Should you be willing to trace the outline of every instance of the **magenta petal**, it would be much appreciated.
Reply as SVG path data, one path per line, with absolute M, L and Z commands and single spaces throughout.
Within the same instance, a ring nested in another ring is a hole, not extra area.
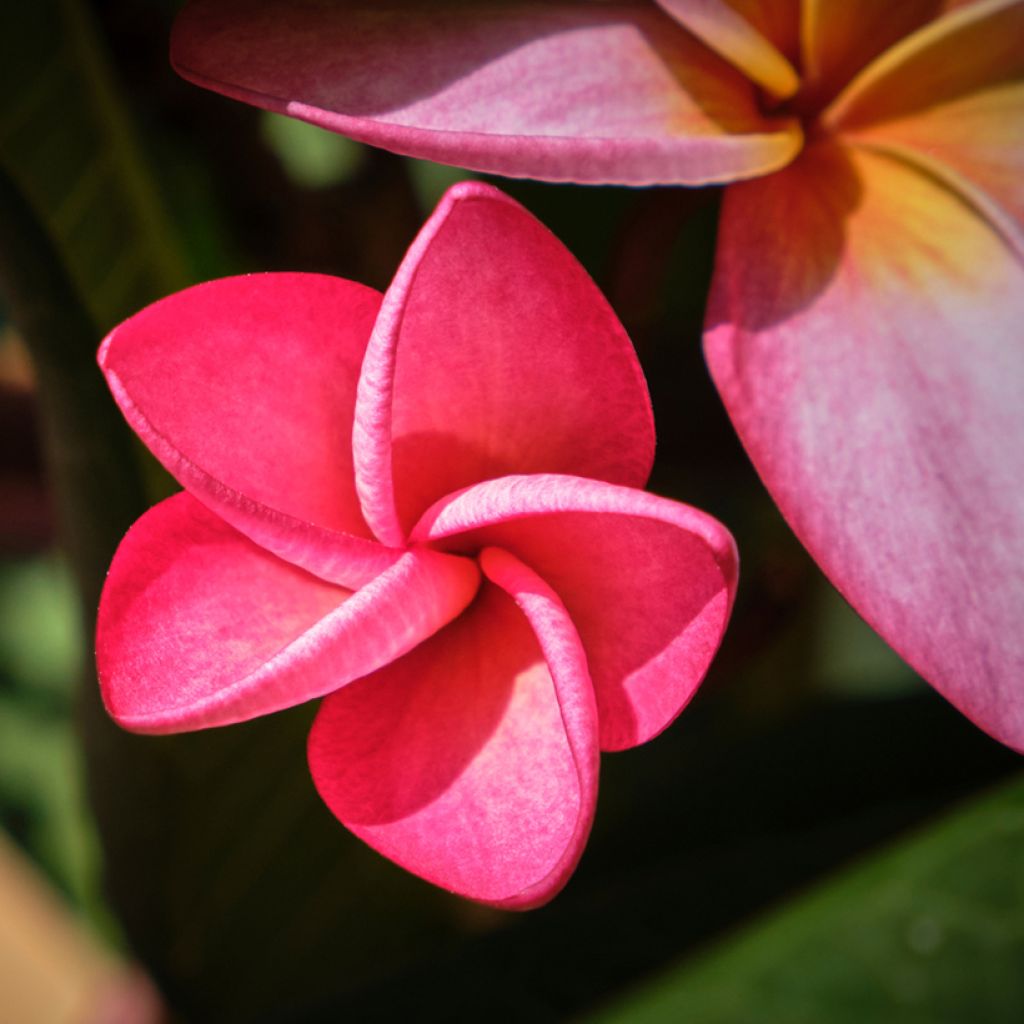
M 795 119 L 762 116 L 752 83 L 648 2 L 603 3 L 506 0 L 418 4 L 381 0 L 359 4 L 299 0 L 200 0 L 187 4 L 175 24 L 170 53 L 175 69 L 189 80 L 239 100 L 306 120 L 365 142 L 406 154 L 494 173 L 543 179 L 630 184 L 722 182 L 762 174 L 785 165 L 798 151 L 802 135 Z
M 184 492 L 152 508 L 129 531 L 115 555 L 102 596 L 97 629 L 97 663 L 104 700 L 112 717 L 128 730 L 154 733 L 184 731 L 241 721 L 319 697 L 401 655 L 457 615 L 473 597 L 480 576 L 472 562 L 424 550 L 405 553 L 393 566 L 357 592 L 322 581 L 256 546 Z
M 562 605 L 537 576 L 503 552 L 484 552 L 483 569 L 498 585 L 484 584 L 476 601 L 461 617 L 400 660 L 328 697 L 322 704 L 309 738 L 309 762 L 316 787 L 334 814 L 359 837 L 403 867 L 462 896 L 501 906 L 524 909 L 548 901 L 564 884 L 580 856 L 591 826 L 597 785 L 596 715 L 583 651 Z
M 606 750 L 623 749 L 646 741 L 669 725 L 695 693 L 722 639 L 738 579 L 735 549 L 729 533 L 711 517 L 685 505 L 636 490 L 573 477 L 538 475 L 489 481 L 439 501 L 417 526 L 412 537 L 456 551 L 492 545 L 507 549 L 535 570 L 562 599 L 585 648 L 598 704 L 601 747 Z
M 351 433 L 359 368 L 380 302 L 379 293 L 358 284 L 322 275 L 282 273 L 229 278 L 190 288 L 151 305 L 116 328 L 105 341 L 98 357 L 113 393 L 130 424 L 172 474 L 203 503 L 255 541 L 292 562 L 333 581 L 356 587 L 394 562 L 396 555 L 377 546 L 362 518 L 354 486 Z
M 400 544 L 409 528 L 433 501 L 468 484 L 509 473 L 567 472 L 641 486 L 650 471 L 654 445 L 653 421 L 643 375 L 626 333 L 589 276 L 554 236 L 520 206 L 490 186 L 466 182 L 449 191 L 412 246 L 387 293 L 369 344 L 359 385 L 354 436 L 357 482 L 366 518 L 383 544 Z
M 934 178 L 892 158 L 822 145 L 777 176 L 727 191 L 706 338 L 707 359 L 725 404 L 758 471 L 799 538 L 852 605 L 937 689 L 992 736 L 1024 751 L 1024 404 L 1020 393 L 1024 379 L 1024 268 L 1015 253 L 971 206 Z

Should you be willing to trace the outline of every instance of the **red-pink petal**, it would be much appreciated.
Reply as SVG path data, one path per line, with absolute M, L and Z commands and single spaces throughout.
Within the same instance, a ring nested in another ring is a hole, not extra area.
M 245 102 L 295 116 L 360 140 L 405 154 L 499 174 L 585 182 L 704 184 L 766 173 L 787 163 L 799 149 L 801 134 L 795 119 L 762 117 L 751 82 L 649 3 L 634 0 L 616 4 L 501 0 L 413 5 L 386 0 L 358 5 L 309 0 L 195 0 L 178 16 L 170 52 L 177 71 L 195 83 Z
M 778 176 L 730 189 L 726 196 L 705 345 L 710 368 L 744 444 L 782 511 L 816 560 L 859 612 L 921 673 L 982 728 L 1011 746 L 1024 750 L 1024 490 L 1024 405 L 1020 394 L 1024 375 L 1024 268 L 1003 240 L 970 205 L 913 166 L 876 154 L 821 145 Z
M 711 517 L 685 505 L 636 490 L 573 477 L 538 475 L 489 481 L 439 501 L 416 527 L 413 537 L 457 552 L 491 544 L 514 553 L 548 582 L 565 604 L 586 651 L 598 703 L 601 747 L 606 750 L 623 749 L 646 741 L 669 725 L 695 693 L 719 645 L 728 619 L 737 580 L 736 552 L 729 533 Z
M 482 565 L 495 584 L 485 583 L 473 605 L 456 621 L 398 661 L 328 697 L 321 707 L 309 737 L 309 762 L 316 787 L 334 814 L 359 837 L 405 868 L 462 896 L 509 908 L 526 908 L 546 902 L 563 886 L 579 858 L 590 829 L 596 796 L 598 767 L 595 708 L 582 649 L 563 607 L 540 579 L 504 552 L 483 552 Z
M 433 501 L 463 486 L 507 473 L 566 472 L 640 486 L 646 481 L 653 457 L 654 429 L 645 381 L 628 337 L 596 285 L 558 240 L 523 208 L 491 186 L 464 182 L 447 193 L 411 248 L 386 295 L 368 347 L 359 386 L 354 436 L 357 482 L 365 516 L 382 543 L 400 544 L 411 526 Z
M 98 357 L 113 393 L 130 424 L 164 465 L 193 494 L 257 543 L 331 581 L 356 587 L 392 564 L 397 556 L 376 544 L 363 520 L 354 487 L 351 435 L 359 368 L 381 298 L 375 291 L 345 280 L 318 275 L 282 273 L 230 278 L 193 287 L 153 304 L 119 326 L 106 338 Z
M 152 508 L 128 532 L 113 560 L 102 597 L 97 628 L 97 662 L 104 700 L 112 717 L 128 730 L 155 733 L 185 731 L 245 720 L 319 697 L 399 656 L 454 617 L 472 599 L 480 576 L 472 562 L 423 550 L 408 553 L 361 590 L 356 592 L 325 582 L 263 550 L 222 521 L 188 493 L 181 493 Z

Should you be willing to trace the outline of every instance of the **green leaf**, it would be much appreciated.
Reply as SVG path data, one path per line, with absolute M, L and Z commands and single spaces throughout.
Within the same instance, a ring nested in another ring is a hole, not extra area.
M 340 135 L 324 130 L 300 120 L 263 110 L 260 115 L 260 125 L 262 138 L 279 159 L 288 177 L 298 185 L 307 188 L 322 188 L 351 180 L 360 169 L 365 157 L 365 148 L 360 144 Z
M 1024 1018 L 1024 782 L 1020 779 L 892 850 L 874 858 L 685 967 L 666 976 L 595 1019 L 603 1024 L 645 1024 L 684 1020 L 689 1024 L 833 1024 L 986 1024 L 1009 1024 Z
M 183 260 L 144 167 L 121 96 L 115 88 L 87 9 L 77 0 L 35 0 L 31 3 L 6 4 L 0 17 L 0 164 L 27 198 L 53 238 L 96 325 L 104 331 L 145 304 L 188 283 Z

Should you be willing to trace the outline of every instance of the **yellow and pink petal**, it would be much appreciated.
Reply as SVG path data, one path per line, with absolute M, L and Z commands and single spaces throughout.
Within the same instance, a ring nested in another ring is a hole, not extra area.
M 1024 605 L 1024 404 L 1020 399 L 1024 352 L 1019 340 L 1024 314 L 1024 269 L 1015 252 L 969 202 L 913 165 L 876 153 L 822 143 L 781 174 L 728 190 L 704 344 L 712 374 L 751 458 L 786 518 L 822 568 L 858 611 L 927 679 L 979 726 L 1009 745 L 1024 750 L 1024 642 L 1019 624 Z

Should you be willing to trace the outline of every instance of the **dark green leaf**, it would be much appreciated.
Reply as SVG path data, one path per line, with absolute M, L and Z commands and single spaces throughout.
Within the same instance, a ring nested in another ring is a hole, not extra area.
M 0 162 L 48 228 L 95 323 L 104 331 L 152 299 L 187 284 L 182 258 L 138 153 L 123 101 L 113 83 L 86 7 L 77 0 L 38 0 L 32 3 L 6 3 L 0 16 Z
M 1019 780 L 885 854 L 878 856 L 682 969 L 665 977 L 596 1019 L 604 1024 L 645 1024 L 684 1020 L 689 1024 L 832 1024 L 984 1024 L 1011 1024 L 1024 1019 L 1024 781 Z

